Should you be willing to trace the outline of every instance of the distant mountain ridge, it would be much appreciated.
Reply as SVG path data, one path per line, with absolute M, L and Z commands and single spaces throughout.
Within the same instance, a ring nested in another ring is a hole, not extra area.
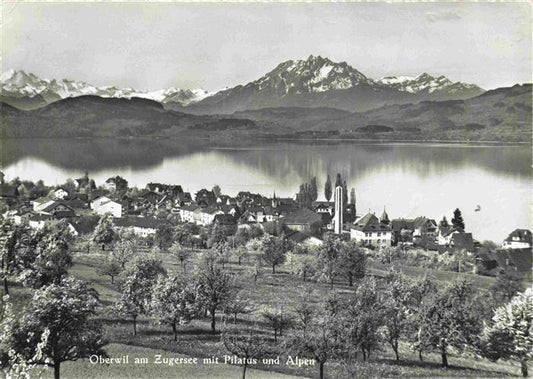
M 64 99 L 32 111 L 25 111 L 0 103 L 0 113 L 2 138 L 53 137 L 157 137 L 229 139 L 264 138 L 329 138 L 399 140 L 439 140 L 531 142 L 532 92 L 531 83 L 488 91 L 476 97 L 464 100 L 424 101 L 414 104 L 401 104 L 389 105 L 363 112 L 355 113 L 335 108 L 276 107 L 234 112 L 229 115 L 196 115 L 171 110 L 156 101 L 138 98 L 126 99 L 104 98 L 96 96 L 84 96 Z
M 214 92 L 175 88 L 171 88 L 148 92 L 137 91 L 131 88 L 119 88 L 112 86 L 98 87 L 85 83 L 65 79 L 61 80 L 41 79 L 32 74 L 27 74 L 23 71 L 11 70 L 1 75 L 1 101 L 21 109 L 33 109 L 61 99 L 86 95 L 114 98 L 129 98 L 136 97 L 154 100 L 166 105 L 168 108 L 196 114 L 228 114 L 239 111 L 269 107 L 329 107 L 352 111 L 364 111 L 385 105 L 410 103 L 428 100 L 452 100 L 469 98 L 485 92 L 477 85 L 451 81 L 444 76 L 434 77 L 426 73 L 413 77 L 387 77 L 376 81 L 344 62 L 336 63 L 327 58 L 312 55 L 304 60 L 289 60 L 281 63 L 272 70 L 258 79 L 246 84 Z
M 114 86 L 105 86 L 99 87 L 80 81 L 74 81 L 66 79 L 59 80 L 42 79 L 31 73 L 28 74 L 21 70 L 9 70 L 0 76 L 1 87 L 0 100 L 21 109 L 29 110 L 43 106 L 62 99 L 90 95 L 105 98 L 143 98 L 163 103 L 170 101 L 186 106 L 192 102 L 198 101 L 212 94 L 200 89 L 191 90 L 172 87 L 167 89 L 147 92 L 138 91 L 132 88 L 118 88 Z

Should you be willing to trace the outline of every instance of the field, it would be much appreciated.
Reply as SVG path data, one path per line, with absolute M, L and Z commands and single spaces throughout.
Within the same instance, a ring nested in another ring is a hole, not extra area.
M 118 286 L 111 283 L 110 278 L 98 275 L 96 271 L 100 252 L 94 251 L 89 254 L 75 253 L 75 263 L 70 271 L 72 275 L 90 282 L 99 293 L 102 306 L 98 317 L 104 324 L 105 335 L 109 343 L 107 350 L 111 357 L 129 356 L 129 364 L 119 365 L 92 365 L 87 359 L 62 364 L 63 378 L 85 378 L 90 373 L 91 378 L 135 378 L 148 377 L 207 378 L 211 377 L 232 378 L 242 377 L 242 370 L 240 366 L 221 363 L 217 365 L 180 365 L 174 366 L 156 365 L 151 362 L 155 353 L 166 357 L 188 356 L 201 359 L 216 356 L 222 361 L 224 355 L 229 354 L 220 340 L 220 329 L 234 321 L 217 314 L 217 334 L 211 334 L 208 318 L 199 318 L 180 328 L 177 343 L 173 339 L 171 328 L 167 325 L 159 325 L 142 316 L 138 321 L 138 335 L 133 337 L 131 320 L 118 318 L 111 310 L 113 302 L 119 297 Z M 423 363 L 407 344 L 401 344 L 400 349 L 400 362 L 395 361 L 392 349 L 386 345 L 382 345 L 382 350 L 373 352 L 368 361 L 363 363 L 362 356 L 350 366 L 334 361 L 327 362 L 325 372 L 327 378 L 414 377 L 518 377 L 520 372 L 517 362 L 493 362 L 470 355 L 461 355 L 451 350 L 449 358 L 450 367 L 444 370 L 440 365 L 440 354 L 425 353 Z M 259 333 L 271 337 L 272 333 L 261 320 L 260 313 L 265 306 L 279 306 L 289 310 L 305 293 L 310 293 L 310 301 L 317 304 L 333 291 L 344 297 L 353 290 L 343 283 L 336 283 L 332 290 L 328 284 L 302 281 L 291 276 L 281 266 L 275 275 L 266 267 L 255 282 L 246 260 L 241 267 L 234 262 L 225 266 L 237 277 L 238 290 L 249 298 L 252 313 L 238 316 L 237 325 L 253 326 Z M 318 366 L 298 367 L 286 365 L 287 354 L 282 354 L 279 365 L 265 365 L 261 363 L 250 367 L 246 377 L 255 378 L 302 377 L 318 377 Z M 429 270 L 411 267 L 401 267 L 402 272 L 410 276 L 426 275 L 440 283 L 463 277 L 474 281 L 480 290 L 487 289 L 495 279 L 460 273 Z M 168 255 L 163 255 L 162 260 L 168 272 L 175 273 L 181 270 L 178 262 Z M 387 267 L 380 264 L 372 264 L 368 272 L 378 277 L 384 275 Z M 14 297 L 21 300 L 29 295 L 19 287 L 14 287 Z M 144 365 L 132 364 L 134 357 L 150 357 L 150 362 Z M 54 374 L 49 369 L 44 376 Z M 194 268 L 190 263 L 186 270 Z

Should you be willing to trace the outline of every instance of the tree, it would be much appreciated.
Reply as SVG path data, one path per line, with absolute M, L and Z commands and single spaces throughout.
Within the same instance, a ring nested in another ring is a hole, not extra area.
M 365 277 L 359 284 L 353 296 L 349 301 L 346 307 L 346 317 L 344 317 L 345 327 L 345 331 L 344 335 L 348 346 L 352 348 L 355 353 L 359 348 L 363 354 L 363 360 L 366 360 L 370 355 L 371 351 L 377 348 L 379 339 L 378 332 L 383 314 L 382 298 L 380 300 L 377 288 L 377 283 L 373 277 Z
M 327 234 L 322 245 L 317 248 L 317 261 L 319 269 L 321 272 L 321 278 L 322 280 L 330 283 L 331 289 L 333 286 L 334 280 L 338 273 L 339 269 L 340 240 L 332 234 Z
M 150 312 L 159 323 L 166 323 L 172 326 L 174 337 L 174 341 L 177 341 L 177 326 L 185 324 L 189 322 L 199 314 L 199 307 L 197 291 L 194 284 L 186 277 L 179 277 L 167 278 L 160 276 L 153 288 L 153 293 L 151 301 Z
M 287 240 L 283 237 L 265 236 L 262 241 L 261 249 L 262 251 L 261 257 L 263 261 L 270 265 L 272 268 L 272 273 L 275 274 L 275 267 L 285 262 L 287 252 L 289 248 Z
M 212 189 L 212 191 L 214 194 L 217 199 L 221 194 L 221 189 L 219 185 L 215 184 Z
M 166 223 L 160 225 L 157 229 L 155 234 L 154 241 L 157 245 L 162 251 L 166 251 L 171 245 L 174 237 L 174 231 L 171 225 Z
M 179 242 L 175 242 L 171 247 L 170 249 L 170 253 L 179 260 L 181 268 L 185 271 L 185 264 L 192 254 L 191 249 L 181 245 Z
M 136 254 L 136 249 L 137 247 L 136 240 L 123 239 L 116 244 L 115 244 L 112 251 L 112 255 L 113 259 L 119 264 L 122 270 L 124 270 L 127 263 L 131 261 Z
M 291 350 L 298 354 L 308 357 L 312 357 L 319 363 L 319 375 L 320 379 L 324 379 L 324 367 L 326 362 L 332 358 L 338 358 L 340 353 L 343 348 L 343 342 L 341 338 L 342 331 L 338 318 L 324 308 L 320 314 L 314 319 L 309 324 L 306 329 L 308 331 L 304 334 L 302 329 L 298 329 L 291 338 L 289 343 Z
M 256 364 L 259 360 L 272 355 L 272 350 L 268 343 L 268 341 L 257 334 L 253 327 L 246 330 L 238 329 L 227 329 L 222 333 L 221 340 L 228 351 L 241 360 L 238 363 L 242 365 L 243 369 L 242 379 L 246 379 L 246 371 L 249 364 Z
M 271 308 L 267 308 L 262 311 L 262 316 L 268 325 L 273 329 L 274 333 L 274 341 L 277 342 L 278 331 L 280 337 L 283 336 L 283 330 L 288 328 L 292 326 L 294 321 L 293 316 L 282 308 L 277 309 Z
M 311 291 L 305 292 L 299 294 L 297 301 L 294 306 L 295 322 L 295 326 L 301 330 L 304 338 L 306 337 L 307 331 L 310 325 L 314 318 L 316 311 L 316 307 L 311 303 L 312 299 L 312 292 Z
M 4 294 L 9 294 L 8 278 L 9 276 L 19 272 L 21 268 L 19 262 L 18 251 L 28 238 L 29 230 L 22 226 L 14 225 L 7 219 L 2 219 L 0 226 L 1 235 L 0 239 L 1 270 L 0 275 L 3 279 L 4 289 Z
M 339 173 L 337 173 L 335 184 L 335 188 L 338 188 L 336 187 L 341 186 L 342 188 L 342 181 L 341 174 Z
M 203 261 L 196 274 L 199 298 L 201 303 L 211 313 L 211 329 L 212 333 L 216 333 L 216 311 L 232 298 L 232 279 L 229 274 L 225 272 L 218 266 L 216 262 L 208 258 Z
M 102 263 L 98 267 L 96 271 L 98 275 L 109 276 L 111 279 L 111 284 L 114 284 L 114 278 L 120 275 L 123 269 L 121 263 L 113 257 L 106 257 Z
M 413 323 L 413 318 L 414 314 L 413 309 L 417 300 L 418 288 L 417 283 L 401 273 L 391 272 L 387 278 L 387 287 L 385 291 L 383 306 L 383 332 L 384 338 L 391 346 L 395 354 L 396 361 L 399 361 L 399 340 L 408 333 L 409 329 Z
M 351 204 L 355 205 L 356 203 L 356 195 L 355 188 L 352 188 L 350 192 L 350 204 Z
M 332 196 L 332 185 L 331 180 L 329 174 L 327 176 L 327 181 L 326 179 L 324 193 L 326 201 L 328 201 L 329 202 Z
M 465 230 L 465 224 L 462 215 L 461 211 L 457 208 L 458 209 L 455 209 L 453 218 L 452 218 L 451 222 L 454 228 L 459 228 L 463 230 Z
M 500 304 L 505 303 L 509 301 L 520 291 L 521 287 L 521 281 L 519 277 L 515 274 L 507 272 L 503 270 L 498 273 L 495 284 L 491 288 L 492 296 L 496 304 Z
M 242 294 L 244 293 L 240 293 L 235 296 L 231 298 L 224 304 L 223 309 L 225 314 L 229 316 L 233 316 L 233 323 L 236 324 L 238 314 L 247 314 L 252 312 L 250 305 L 250 300 Z
M 431 295 L 427 302 L 423 303 L 420 313 L 420 338 L 429 346 L 436 348 L 441 353 L 442 367 L 448 367 L 447 351 L 450 346 L 460 349 L 464 349 L 467 345 L 473 345 L 474 337 L 480 333 L 480 322 L 475 305 L 475 301 L 471 284 L 465 281 L 457 281 L 448 285 L 439 291 Z
M 101 245 L 102 252 L 104 250 L 106 245 L 109 245 L 116 239 L 117 235 L 112 219 L 112 216 L 109 214 L 105 214 L 99 221 L 94 230 L 93 235 L 93 241 L 97 244 Z
M 316 176 L 311 179 L 309 191 L 311 200 L 314 201 L 316 201 L 318 197 L 317 179 Z
M 339 263 L 339 271 L 344 277 L 348 279 L 349 286 L 353 286 L 353 281 L 362 279 L 365 275 L 366 269 L 366 256 L 363 250 L 353 241 L 349 241 L 347 242 L 341 242 L 339 246 L 340 250 Z
M 152 296 L 152 290 L 160 275 L 165 275 L 166 273 L 162 265 L 161 261 L 154 257 L 141 255 L 136 257 L 126 268 L 126 270 L 122 273 L 121 296 L 116 305 L 118 311 L 123 314 L 130 316 L 133 322 L 133 336 L 137 334 L 136 322 L 138 315 L 147 313 Z
M 527 362 L 533 358 L 533 287 L 529 287 L 525 292 L 516 295 L 506 304 L 496 309 L 491 324 L 484 326 L 482 338 L 482 351 L 485 356 L 492 360 L 503 359 L 515 359 L 520 361 L 522 374 L 524 377 L 528 377 L 528 371 Z
M 313 276 L 316 272 L 316 268 L 317 264 L 315 255 L 309 254 L 298 254 L 290 252 L 287 255 L 286 266 L 291 274 L 295 276 L 300 277 L 305 282 L 309 278 Z
M 343 197 L 343 204 L 345 208 L 348 204 L 348 192 L 346 180 L 345 179 L 342 183 L 342 187 L 343 191 L 342 193 Z
M 83 282 L 70 277 L 62 279 L 59 283 L 55 283 L 37 290 L 34 294 L 30 305 L 14 329 L 12 344 L 13 349 L 29 359 L 35 356 L 36 349 L 41 341 L 41 337 L 45 332 L 49 335 L 42 350 L 43 356 L 39 363 L 54 367 L 54 379 L 59 379 L 61 362 L 72 361 L 96 354 L 106 356 L 103 346 L 107 343 L 103 340 L 101 326 L 88 318 L 95 315 L 98 303 L 96 291 L 88 288 Z
M 21 275 L 23 283 L 34 288 L 39 288 L 48 285 L 52 283 L 57 284 L 68 274 L 68 269 L 73 266 L 72 255 L 69 250 L 69 245 L 68 241 L 70 237 L 66 229 L 44 229 L 42 235 L 36 234 L 36 241 L 38 241 L 34 249 L 28 246 L 27 251 L 31 254 L 31 258 L 26 263 L 25 269 Z

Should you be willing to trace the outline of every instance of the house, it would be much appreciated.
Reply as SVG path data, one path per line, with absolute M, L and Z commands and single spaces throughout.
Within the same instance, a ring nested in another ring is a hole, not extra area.
M 182 223 L 183 222 L 195 223 L 195 220 L 199 217 L 199 213 L 201 209 L 198 205 L 194 204 L 190 204 L 192 205 L 186 205 L 180 208 L 179 212 Z M 198 214 L 198 216 L 195 216 L 195 214 Z
M 191 195 L 189 192 L 182 192 L 175 197 L 175 205 L 179 207 L 188 206 L 192 204 L 193 202 Z
M 63 218 L 74 217 L 75 213 L 74 209 L 67 205 L 64 201 L 59 200 L 55 200 L 50 203 L 47 203 L 43 206 L 39 208 L 38 213 L 42 215 L 54 216 L 56 218 Z
M 214 220 L 216 215 L 222 215 L 225 213 L 222 211 L 214 207 L 208 207 L 204 208 L 201 208 L 199 215 L 200 216 L 199 220 L 195 220 L 197 224 L 203 225 L 206 226 L 212 224 Z
M 524 229 L 516 229 L 508 235 L 501 245 L 502 249 L 532 249 L 532 234 L 530 230 Z
M 58 187 L 51 192 L 51 197 L 56 200 L 65 200 L 68 196 L 69 198 L 69 193 L 66 189 L 62 187 Z
M 329 213 L 327 214 L 333 215 L 334 209 L 334 204 L 333 202 L 321 201 L 314 201 L 311 206 L 311 207 L 315 212 L 320 214 L 325 213 Z
M 115 176 L 107 179 L 104 184 L 104 187 L 108 190 L 112 192 L 121 191 L 126 191 L 128 188 L 128 181 L 123 178 L 119 176 Z
M 109 213 L 114 217 L 118 218 L 122 217 L 122 204 L 113 200 L 106 196 L 102 196 L 95 199 L 91 202 L 91 208 L 96 214 L 103 215 Z
M 56 201 L 48 197 L 41 197 L 31 201 L 31 203 L 35 212 L 39 212 L 46 207 Z
M 382 222 L 373 214 L 369 213 L 356 220 L 350 230 L 350 239 L 357 241 L 369 246 L 380 247 L 387 247 L 392 245 L 392 230 L 390 226 Z
M 434 219 L 429 219 L 423 216 L 419 216 L 413 220 L 414 226 L 413 236 L 428 237 L 435 237 L 437 234 L 437 224 Z
M 135 235 L 142 237 L 146 237 L 155 234 L 158 228 L 166 222 L 154 218 L 142 217 L 126 217 L 128 218 L 114 219 L 115 225 L 120 228 L 128 228 L 132 230 Z
M 283 217 L 282 219 L 283 223 L 288 229 L 296 231 L 316 233 L 320 232 L 323 226 L 322 221 L 322 216 L 308 209 L 302 208 Z

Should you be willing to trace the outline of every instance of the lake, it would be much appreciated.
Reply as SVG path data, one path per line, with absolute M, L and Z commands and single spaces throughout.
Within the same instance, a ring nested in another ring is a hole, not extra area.
M 180 184 L 187 191 L 193 192 L 218 184 L 226 194 L 233 195 L 242 190 L 286 197 L 293 197 L 302 183 L 316 175 L 321 199 L 327 174 L 331 175 L 333 182 L 338 171 L 347 181 L 348 188 L 356 189 L 358 215 L 371 211 L 380 216 L 385 206 L 390 218 L 425 216 L 439 220 L 445 215 L 450 221 L 454 208 L 461 208 L 467 229 L 479 240 L 489 239 L 500 243 L 515 228 L 531 228 L 532 146 L 476 146 L 472 145 L 344 142 L 337 141 L 259 142 L 231 141 L 209 142 L 178 140 L 118 139 L 112 140 L 22 139 L 2 141 L 1 166 L 7 180 L 17 177 L 32 180 L 43 179 L 47 185 L 61 184 L 68 178 L 80 177 L 86 169 L 99 186 L 110 176 L 121 175 L 133 186 L 143 187 L 149 182 Z

